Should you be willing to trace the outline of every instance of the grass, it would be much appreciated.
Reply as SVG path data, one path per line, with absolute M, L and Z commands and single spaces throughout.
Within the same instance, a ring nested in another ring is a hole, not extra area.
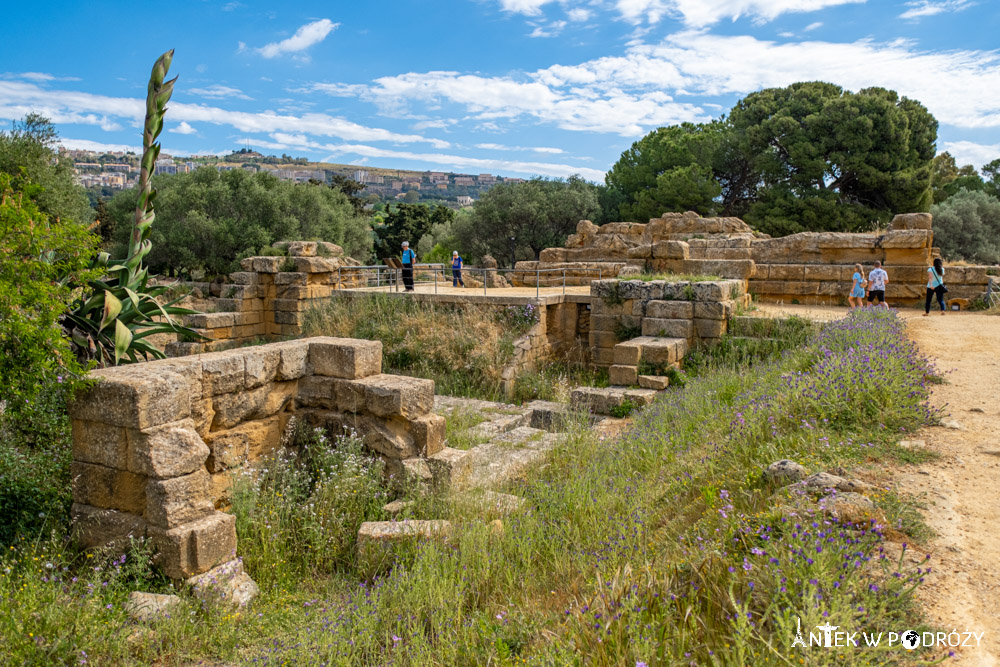
M 486 414 L 466 408 L 459 408 L 451 412 L 447 417 L 446 434 L 447 446 L 452 448 L 466 450 L 489 441 L 489 436 L 475 432 L 473 429 L 480 424 L 500 416 L 493 414 Z
M 646 282 L 655 281 L 682 282 L 709 282 L 723 280 L 719 276 L 700 274 L 681 274 L 655 273 L 653 274 L 642 274 L 628 279 L 633 280 L 638 280 Z
M 526 499 L 526 509 L 504 517 L 502 531 L 463 504 L 428 494 L 404 494 L 415 502 L 413 517 L 450 519 L 455 530 L 448 543 L 428 542 L 407 552 L 392 570 L 372 579 L 355 567 L 346 523 L 335 523 L 333 546 L 303 539 L 307 528 L 294 525 L 306 495 L 282 492 L 280 483 L 247 488 L 241 507 L 261 507 L 253 521 L 240 517 L 240 552 L 263 592 L 251 608 L 236 612 L 201 607 L 182 592 L 188 611 L 142 629 L 128 623 L 120 606 L 129 586 L 163 586 L 147 577 L 139 559 L 133 573 L 101 586 L 108 569 L 89 574 L 87 562 L 46 550 L 48 542 L 25 542 L 0 559 L 0 594 L 5 610 L 0 638 L 15 663 L 184 664 L 201 661 L 249 664 L 538 665 L 673 665 L 900 664 L 936 658 L 928 650 L 791 649 L 798 618 L 805 633 L 826 622 L 852 632 L 909 628 L 926 630 L 911 596 L 925 570 L 903 565 L 884 538 L 907 539 L 925 534 L 911 503 L 884 492 L 875 493 L 872 520 L 840 525 L 799 490 L 781 492 L 763 479 L 760 469 L 778 458 L 792 458 L 813 471 L 843 468 L 877 471 L 904 459 L 895 441 L 938 415 L 926 405 L 925 378 L 935 373 L 905 337 L 901 320 L 882 310 L 857 313 L 829 325 L 806 343 L 758 364 L 724 356 L 652 405 L 633 414 L 634 427 L 615 441 L 602 441 L 581 425 L 570 430 L 547 464 L 505 490 Z M 378 499 L 366 490 L 353 506 L 347 488 L 365 489 L 372 464 L 325 466 L 336 507 L 353 507 L 351 522 L 378 515 Z M 316 475 L 289 472 L 292 487 Z M 49 561 L 59 573 L 58 581 L 45 580 Z M 320 526 L 311 509 L 301 521 Z
M 497 400 L 504 398 L 503 370 L 514 359 L 514 342 L 534 325 L 536 318 L 532 307 L 512 307 L 503 309 L 469 304 L 434 304 L 380 294 L 333 299 L 307 312 L 303 326 L 304 336 L 326 335 L 380 340 L 383 345 L 383 372 L 434 379 L 439 394 Z

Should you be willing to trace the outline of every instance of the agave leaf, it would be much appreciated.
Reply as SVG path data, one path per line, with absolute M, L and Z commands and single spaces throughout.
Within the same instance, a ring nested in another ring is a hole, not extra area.
M 128 349 L 133 337 L 132 332 L 121 322 L 116 320 L 116 328 L 114 340 L 114 345 L 115 363 L 117 364 L 119 360 L 125 353 Z

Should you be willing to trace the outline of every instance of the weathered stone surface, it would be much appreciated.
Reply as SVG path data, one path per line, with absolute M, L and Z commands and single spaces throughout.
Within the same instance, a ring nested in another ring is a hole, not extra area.
M 766 480 L 772 483 L 785 484 L 798 482 L 806 478 L 807 472 L 805 467 L 789 459 L 783 459 L 772 463 L 766 467 L 763 473 Z
M 564 431 L 577 416 L 570 411 L 568 404 L 549 401 L 536 400 L 529 403 L 524 407 L 529 408 L 527 424 L 533 428 L 549 431 Z
M 690 338 L 693 334 L 693 324 L 691 320 L 681 319 L 645 318 L 642 322 L 642 336 L 647 337 Z
M 904 214 L 898 214 L 894 216 L 890 224 L 890 229 L 895 230 L 931 230 L 932 226 L 933 216 L 929 213 L 908 213 Z
M 146 491 L 147 496 L 145 517 L 150 525 L 166 528 L 174 528 L 183 524 L 200 519 L 214 512 L 214 506 L 211 489 L 211 480 L 207 471 L 203 469 L 184 476 L 166 480 L 149 480 Z
M 340 400 L 338 393 L 347 382 L 337 378 L 310 375 L 302 378 L 298 381 L 296 401 L 298 405 L 309 407 L 337 408 Z M 350 403 L 351 407 L 347 408 L 342 406 L 339 408 L 358 412 L 363 405 L 363 392 L 356 391 L 351 393 L 358 396 L 357 403 Z
M 954 419 L 945 419 L 947 420 L 942 420 L 940 425 L 945 428 L 955 430 L 963 430 L 964 426 L 958 421 Z
M 242 559 L 235 559 L 216 566 L 204 573 L 189 578 L 185 581 L 191 587 L 193 595 L 204 603 L 211 606 L 219 606 L 234 609 L 244 607 L 259 595 L 260 589 L 244 569 Z
M 638 378 L 638 384 L 641 388 L 657 390 L 658 391 L 666 389 L 669 385 L 669 378 L 665 376 L 641 375 Z
M 235 516 L 219 512 L 215 512 L 207 517 L 170 529 L 151 526 L 147 532 L 151 541 L 158 550 L 154 562 L 163 570 L 166 575 L 174 579 L 185 579 L 207 571 L 219 564 L 235 558 L 236 545 Z
M 92 371 L 89 376 L 97 380 L 96 384 L 81 393 L 69 406 L 70 417 L 77 420 L 106 423 L 110 425 L 141 429 L 190 417 L 191 402 L 185 378 L 176 373 L 165 370 L 136 374 L 127 365 L 111 368 Z
M 249 418 L 262 415 L 271 389 L 267 385 L 255 389 L 215 396 L 213 400 L 213 408 L 215 412 L 212 424 L 212 429 L 224 429 L 231 428 Z
M 434 485 L 440 488 L 454 487 L 467 475 L 472 459 L 469 451 L 456 449 L 445 447 L 440 451 L 425 460 L 433 479 Z
M 609 367 L 609 380 L 612 385 L 632 386 L 638 384 L 638 370 L 636 366 L 626 365 L 616 365 Z
M 259 346 L 255 347 L 242 348 L 245 365 L 245 388 L 252 389 L 270 383 L 275 379 L 280 360 L 280 350 L 270 346 Z
M 725 320 L 706 319 L 696 319 L 694 322 L 698 337 L 704 339 L 717 339 L 722 337 L 725 333 L 727 328 L 727 324 Z
M 434 481 L 433 471 L 428 463 L 428 459 L 416 457 L 408 459 L 402 461 L 398 475 L 402 480 L 404 486 L 414 486 L 421 487 L 430 486 Z M 396 463 L 393 459 L 387 463 Z M 397 474 L 391 471 L 390 474 Z
M 395 500 L 383 506 L 382 510 L 391 516 L 396 516 L 401 514 L 411 507 L 415 505 L 414 501 Z
M 815 493 L 821 493 L 832 489 L 843 493 L 854 492 L 864 492 L 869 491 L 873 488 L 868 484 L 858 480 L 848 479 L 835 475 L 824 472 L 820 472 L 809 476 L 802 483 L 808 491 Z
M 73 460 L 96 464 L 108 467 L 122 469 L 127 468 L 128 447 L 125 428 L 102 423 L 73 419 L 72 424 L 73 450 Z
M 591 387 L 577 387 L 571 394 L 571 404 L 574 409 L 600 414 L 610 415 L 614 409 L 618 408 L 627 402 L 641 407 L 650 403 L 654 400 L 657 393 L 655 390 L 643 389 L 626 389 L 622 387 L 609 387 L 605 388 Z
M 415 418 L 427 414 L 432 409 L 434 401 L 434 381 L 425 379 L 385 374 L 378 374 L 352 382 L 351 387 L 359 387 L 363 390 L 364 406 L 366 411 L 378 416 L 402 416 L 408 418 Z
M 391 459 L 406 459 L 419 455 L 418 447 L 406 421 L 399 418 L 384 418 L 365 415 L 361 417 L 360 421 L 362 436 L 366 445 L 377 452 Z
M 141 516 L 131 513 L 95 507 L 79 503 L 73 503 L 71 508 L 72 536 L 84 549 L 101 548 L 106 547 L 122 551 L 128 548 L 131 539 L 140 539 L 146 535 L 146 522 Z
M 647 302 L 645 315 L 652 318 L 669 319 L 692 319 L 695 315 L 695 303 L 688 301 L 680 301 L 676 300 L 664 301 L 654 300 Z
M 209 449 L 195 429 L 195 423 L 191 418 L 143 430 L 128 430 L 128 469 L 135 473 L 158 479 L 164 479 L 182 476 L 193 472 L 203 467 L 209 454 Z
M 185 606 L 181 598 L 176 595 L 169 595 L 157 594 L 134 591 L 130 593 L 124 607 L 126 613 L 133 622 L 148 623 L 167 618 L 173 615 L 183 613 Z
M 899 447 L 903 449 L 916 450 L 921 450 L 926 448 L 926 442 L 923 440 L 903 440 L 898 443 Z
M 131 472 L 88 463 L 72 462 L 70 468 L 73 490 L 73 500 L 77 503 L 107 509 L 114 509 L 135 514 L 142 515 L 145 509 L 145 477 Z
M 429 414 L 408 420 L 414 444 L 420 456 L 431 456 L 443 450 L 446 431 L 446 419 L 440 415 Z
M 212 404 L 212 398 L 205 398 L 192 402 L 191 416 L 194 423 L 196 432 L 203 438 L 209 433 L 215 414 Z
M 614 360 L 616 365 L 624 365 L 637 366 L 641 360 L 642 346 L 634 340 L 619 343 L 614 346 Z
M 314 374 L 349 379 L 358 379 L 381 373 L 382 347 L 381 341 L 371 341 L 323 337 L 309 339 L 309 366 Z
M 521 497 L 504 493 L 500 493 L 486 489 L 477 489 L 460 494 L 456 498 L 457 504 L 466 507 L 475 512 L 484 519 L 489 520 L 495 517 L 504 517 L 527 509 L 528 501 Z
M 885 515 L 877 509 L 872 501 L 862 494 L 853 492 L 846 492 L 831 495 L 821 499 L 819 503 L 824 512 L 832 516 L 842 523 L 868 524 L 872 519 L 881 524 L 885 524 Z
M 267 419 L 244 422 L 231 429 L 210 433 L 206 439 L 210 453 L 205 464 L 209 472 L 216 473 L 239 466 L 277 448 L 280 444 L 281 426 L 279 417 L 272 417 Z
M 665 365 L 681 360 L 688 350 L 688 343 L 686 338 L 675 338 L 648 336 L 644 336 L 630 341 L 641 346 L 641 361 L 658 365 Z
M 210 353 L 202 357 L 202 364 L 205 396 L 213 396 L 241 391 L 245 388 L 245 363 L 241 350 L 226 350 L 228 351 Z
M 668 259 L 687 260 L 690 256 L 690 249 L 688 244 L 682 241 L 663 241 L 652 245 L 653 257 L 660 259 Z
M 403 520 L 405 521 L 364 522 L 359 529 L 357 540 L 358 559 L 365 569 L 379 569 L 392 563 L 402 551 L 419 542 L 432 539 L 447 540 L 451 534 L 451 523 L 443 520 Z
M 696 302 L 694 305 L 694 317 L 699 319 L 722 320 L 727 320 L 732 314 L 734 310 L 734 306 L 732 301 L 722 301 L 720 302 Z
M 279 352 L 280 356 L 275 378 L 280 381 L 294 380 L 307 375 L 307 365 L 309 349 L 309 343 L 303 339 L 299 341 L 291 341 L 273 345 Z

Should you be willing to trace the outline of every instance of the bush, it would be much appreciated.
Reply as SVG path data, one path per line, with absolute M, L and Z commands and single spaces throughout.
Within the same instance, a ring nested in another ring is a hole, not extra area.
M 943 256 L 950 260 L 966 260 L 971 262 L 992 264 L 1000 263 L 1000 200 L 984 192 L 963 189 L 941 203 L 932 206 L 931 211 L 934 217 L 934 241 L 941 249 Z
M 383 483 L 384 464 L 366 450 L 362 442 L 353 433 L 332 438 L 323 429 L 311 429 L 300 423 L 295 426 L 288 442 L 262 470 L 242 475 L 236 479 L 233 492 L 233 512 L 236 516 L 240 552 L 250 573 L 262 585 L 296 585 L 298 578 L 319 572 L 328 573 L 353 565 L 357 532 L 362 522 L 379 518 L 388 496 Z

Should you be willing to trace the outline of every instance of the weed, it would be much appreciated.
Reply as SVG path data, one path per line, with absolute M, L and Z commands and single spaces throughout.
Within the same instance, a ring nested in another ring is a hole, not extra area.
M 630 324 L 626 321 L 620 318 L 615 320 L 614 329 L 614 333 L 618 341 L 627 341 L 642 335 L 642 329 L 640 324 Z
M 627 417 L 637 410 L 640 406 L 634 402 L 628 399 L 624 399 L 619 405 L 613 406 L 610 410 L 611 417 L 622 418 Z

